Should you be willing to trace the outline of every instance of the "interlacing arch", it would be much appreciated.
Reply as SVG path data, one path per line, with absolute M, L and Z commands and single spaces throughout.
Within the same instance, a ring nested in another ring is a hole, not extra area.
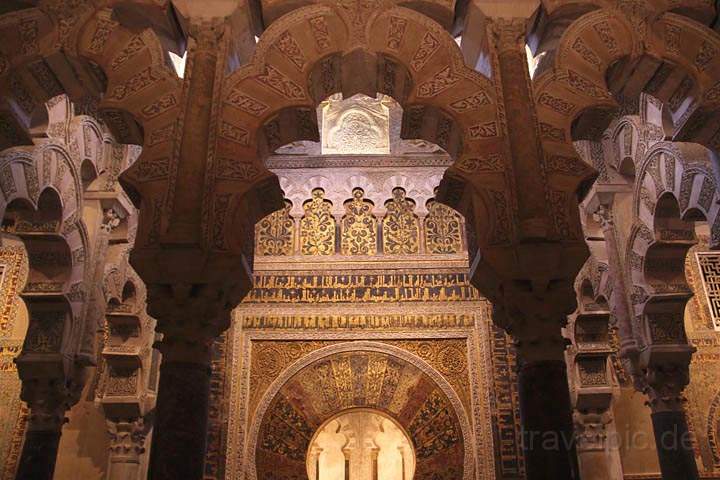
M 451 30 L 456 19 L 456 9 L 459 8 L 457 0 L 372 0 L 366 3 L 368 11 L 376 10 L 382 4 L 400 6 L 415 10 L 427 16 L 435 21 L 445 29 Z M 327 2 L 323 0 L 288 0 L 281 2 L 274 2 L 266 0 L 257 0 L 264 25 L 258 25 L 257 28 L 261 30 L 286 14 L 303 7 Z M 339 2 L 348 8 L 354 7 L 357 2 L 351 1 Z
M 491 156 L 501 148 L 499 125 L 496 118 L 495 90 L 489 80 L 466 66 L 453 38 L 437 24 L 425 16 L 409 9 L 391 6 L 372 11 L 361 26 L 353 25 L 342 8 L 322 4 L 298 9 L 275 22 L 263 33 L 252 61 L 229 76 L 225 82 L 219 134 L 215 146 L 215 176 L 219 190 L 230 190 L 230 184 L 251 181 L 264 173 L 263 159 L 278 147 L 297 140 L 318 140 L 316 106 L 329 95 L 339 91 L 349 96 L 360 92 L 374 97 L 378 92 L 392 96 L 404 106 L 403 138 L 423 138 L 441 146 L 457 159 L 456 165 L 464 169 L 482 162 L 478 155 Z M 493 186 L 500 191 L 505 190 L 502 169 L 469 179 L 480 188 Z M 489 213 L 489 232 L 495 228 L 494 214 Z M 218 242 L 222 244 L 232 241 L 229 237 Z M 398 60 L 409 57 L 409 62 Z
M 671 12 L 669 2 L 647 2 L 635 9 L 613 2 L 602 8 L 585 14 L 571 24 L 563 34 L 554 55 L 554 68 L 539 73 L 534 80 L 539 119 L 546 125 L 546 142 L 562 142 L 564 138 L 597 138 L 620 107 L 607 80 L 613 76 L 619 85 L 625 85 L 633 70 L 642 61 L 666 63 L 665 72 L 670 77 L 674 65 L 688 76 L 688 88 L 692 88 L 695 100 L 678 120 L 675 133 L 684 140 L 699 142 L 711 147 L 715 131 L 700 131 L 704 125 L 697 126 L 697 118 L 705 119 L 720 106 L 720 84 L 717 80 L 720 70 L 720 36 L 709 28 L 685 16 L 672 12 L 679 11 L 691 15 L 705 10 L 695 2 L 683 9 L 674 8 Z
M 82 187 L 76 167 L 63 146 L 49 144 L 30 151 L 18 149 L 6 150 L 0 157 L 0 174 L 3 178 L 2 199 L 0 203 L 0 211 L 3 215 L 5 232 L 22 237 L 30 256 L 30 275 L 23 293 L 24 297 L 51 292 L 63 296 L 68 300 L 73 319 L 70 338 L 78 342 L 82 334 L 82 313 L 84 309 L 84 282 L 88 268 L 87 264 L 89 241 L 86 227 L 82 218 L 81 203 Z M 67 270 L 57 278 L 46 278 L 44 260 L 51 260 L 56 255 L 61 255 L 53 260 Z M 58 216 L 47 215 L 54 209 L 58 209 Z

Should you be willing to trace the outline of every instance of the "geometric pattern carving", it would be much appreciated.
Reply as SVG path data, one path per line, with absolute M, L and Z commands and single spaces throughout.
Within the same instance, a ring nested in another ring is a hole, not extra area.
M 292 204 L 286 200 L 284 208 L 272 213 L 261 220 L 256 226 L 256 254 L 262 256 L 267 256 L 276 255 L 283 256 L 291 255 L 293 250 L 293 229 L 294 223 L 289 214 Z
M 373 204 L 369 201 L 364 199 L 364 190 L 357 188 L 353 190 L 353 199 L 345 202 L 346 215 L 342 219 L 342 254 L 347 255 L 372 255 L 376 253 L 377 249 L 376 235 L 377 227 L 377 222 L 375 218 L 372 214 Z
M 457 253 L 461 251 L 462 247 L 462 231 L 460 215 L 452 209 L 436 201 L 430 201 L 427 206 L 429 213 L 425 220 L 425 240 L 428 253 L 446 254 Z
M 400 187 L 393 189 L 393 199 L 386 203 L 387 214 L 383 220 L 383 245 L 384 253 L 389 254 L 414 254 L 419 252 L 419 222 L 417 216 L 412 212 L 415 206 L 415 202 L 405 198 L 406 191 Z
M 715 330 L 720 332 L 720 253 L 708 252 L 697 252 L 696 255 L 706 298 Z
M 335 253 L 335 221 L 331 213 L 332 204 L 328 201 L 324 199 L 324 190 L 317 188 L 312 191 L 312 199 L 303 205 L 305 213 L 301 221 L 300 230 L 301 246 L 301 251 L 302 255 L 331 255 Z

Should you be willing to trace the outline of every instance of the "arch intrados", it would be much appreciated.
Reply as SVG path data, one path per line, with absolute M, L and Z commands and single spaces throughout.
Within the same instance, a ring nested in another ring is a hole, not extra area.
M 321 348 L 296 361 L 279 374 L 268 388 L 258 404 L 247 435 L 246 457 L 250 463 L 248 471 L 249 480 L 257 480 L 256 454 L 260 429 L 272 403 L 282 389 L 286 385 L 299 373 L 305 368 L 321 360 L 341 353 L 367 351 L 387 354 L 407 363 L 414 365 L 434 382 L 448 399 L 453 408 L 453 412 L 456 416 L 461 431 L 464 449 L 463 480 L 471 480 L 473 470 L 473 443 L 470 423 L 460 399 L 448 381 L 438 372 L 424 360 L 409 352 L 397 347 L 379 342 L 362 340 L 345 342 Z

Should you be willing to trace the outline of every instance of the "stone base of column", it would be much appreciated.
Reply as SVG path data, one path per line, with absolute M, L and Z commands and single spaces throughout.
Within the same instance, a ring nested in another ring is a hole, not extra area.
M 210 378 L 210 366 L 206 363 L 174 362 L 163 359 L 160 370 L 160 378 L 156 408 L 157 413 L 152 442 L 149 478 L 153 480 L 201 480 L 203 476 L 208 415 Z
M 699 476 L 685 415 L 683 411 L 664 411 L 651 414 L 659 460 L 663 479 L 668 480 L 698 480 Z
M 28 430 L 26 433 L 17 473 L 16 480 L 52 480 L 56 463 L 57 453 L 61 434 L 60 425 L 57 429 L 49 430 Z
M 524 363 L 519 370 L 519 389 L 521 416 L 523 425 L 523 438 L 528 480 L 574 480 L 578 478 L 577 460 L 573 432 L 572 413 L 565 362 L 561 360 L 549 360 Z

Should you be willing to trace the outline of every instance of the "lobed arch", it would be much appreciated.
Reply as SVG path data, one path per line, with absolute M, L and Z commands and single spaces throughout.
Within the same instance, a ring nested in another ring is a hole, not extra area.
M 717 110 L 718 95 L 714 92 L 720 88 L 716 83 L 720 62 L 717 55 L 712 55 L 720 46 L 720 36 L 709 28 L 687 17 L 669 12 L 667 6 L 658 6 L 629 14 L 620 9 L 606 8 L 591 11 L 572 23 L 562 35 L 554 59 L 554 68 L 537 76 L 534 80 L 538 113 L 541 120 L 565 133 L 566 138 L 581 139 L 592 139 L 600 136 L 620 106 L 609 90 L 608 80 L 611 75 L 618 75 L 621 62 L 634 67 L 643 57 L 675 65 L 690 78 L 697 92 L 697 100 L 683 116 L 680 128 L 686 130 L 696 112 Z M 683 133 L 682 139 L 693 140 L 692 136 Z
M 638 334 L 644 343 L 652 345 L 673 344 L 686 345 L 683 318 L 686 303 L 692 294 L 685 277 L 685 259 L 688 251 L 697 241 L 692 221 L 706 221 L 710 229 L 712 247 L 717 248 L 720 221 L 717 216 L 720 208 L 716 203 L 716 183 L 710 167 L 711 153 L 698 144 L 658 142 L 646 153 L 638 173 L 633 211 L 635 220 L 627 242 L 626 267 L 633 284 L 632 307 L 639 328 Z M 691 349 L 687 347 L 688 361 Z
M 425 386 L 416 388 L 419 393 L 429 389 L 439 403 L 448 413 L 448 421 L 459 436 L 448 450 L 442 450 L 436 455 L 444 454 L 433 460 L 433 456 L 423 458 L 416 443 L 415 450 L 419 453 L 414 478 L 423 479 L 433 470 L 426 470 L 432 462 L 438 461 L 443 464 L 447 479 L 474 478 L 473 449 L 473 440 L 469 421 L 458 396 L 442 375 L 416 356 L 397 347 L 373 341 L 341 342 L 322 348 L 300 359 L 280 373 L 263 396 L 252 418 L 245 455 L 249 461 L 247 478 L 273 478 L 269 466 L 273 467 L 275 473 L 282 471 L 283 478 L 289 477 L 296 469 L 299 478 L 305 478 L 305 452 L 298 456 L 299 461 L 282 463 L 279 456 L 263 454 L 263 445 L 266 449 L 271 445 L 267 438 L 269 415 L 280 405 L 288 415 L 287 405 L 297 416 L 299 411 L 287 402 L 301 401 L 303 397 L 293 392 L 299 387 L 296 379 L 311 367 L 343 357 L 362 355 L 375 355 L 396 363 L 401 368 L 407 368 L 414 372 L 417 384 Z M 307 442 L 299 441 L 308 444 L 312 433 L 310 423 L 316 428 L 346 408 L 331 408 L 323 414 L 319 413 L 317 404 L 301 410 L 306 417 L 303 422 L 307 427 L 298 429 L 307 432 Z M 406 431 L 415 432 L 411 425 L 413 411 L 419 412 L 421 405 L 404 408 L 400 414 L 377 402 L 372 405 L 353 405 L 352 407 L 370 407 L 383 411 L 399 422 Z M 481 472 L 491 478 L 494 472 Z M 270 457 L 276 463 L 270 465 Z
M 137 31 L 130 30 L 113 18 L 113 2 L 105 2 L 98 7 L 86 6 L 66 10 L 38 7 L 10 13 L 0 17 L 0 32 L 21 31 L 22 35 L 4 35 L 24 44 L 8 43 L 0 56 L 0 89 L 9 98 L 13 108 L 6 108 L 2 119 L 13 132 L 4 146 L 22 144 L 23 131 L 33 110 L 41 108 L 53 97 L 66 92 L 72 100 L 103 97 L 97 110 L 119 143 L 145 144 L 143 155 L 151 156 L 164 147 L 167 153 L 173 132 L 167 130 L 168 118 L 178 117 L 181 82 L 170 65 L 164 45 L 169 41 L 158 36 L 150 27 Z M 70 26 L 65 30 L 55 27 L 63 21 Z M 151 146 L 143 141 L 152 136 Z M 67 69 L 76 70 L 74 75 L 67 74 Z M 157 134 L 156 128 L 166 128 Z
M 457 8 L 463 9 L 465 1 L 451 0 L 447 1 L 439 0 L 392 0 L 389 4 L 393 6 L 402 6 L 418 12 L 430 18 L 449 31 L 457 29 L 458 18 L 456 12 Z M 266 0 L 255 0 L 253 7 L 260 18 L 256 19 L 256 31 L 261 32 L 283 16 L 301 8 L 329 2 L 322 0 L 292 0 L 281 2 L 274 2 Z M 369 10 L 377 8 L 381 2 L 380 1 L 367 2 Z
M 321 4 L 298 8 L 272 24 L 261 37 L 252 61 L 228 76 L 224 81 L 219 133 L 215 146 L 217 188 L 226 191 L 248 188 L 241 185 L 257 181 L 265 176 L 264 158 L 279 146 L 301 140 L 318 140 L 316 105 L 335 91 L 346 95 L 383 93 L 392 96 L 405 107 L 402 137 L 423 139 L 437 144 L 453 155 L 462 169 L 455 171 L 455 177 L 480 192 L 475 201 L 488 203 L 476 211 L 477 219 L 487 219 L 488 232 L 481 232 L 483 241 L 493 236 L 489 232 L 510 224 L 503 217 L 508 212 L 493 212 L 492 194 L 483 194 L 482 189 L 493 187 L 501 196 L 507 190 L 501 164 L 493 171 L 480 168 L 486 155 L 495 155 L 504 148 L 496 112 L 495 88 L 487 78 L 467 67 L 453 38 L 436 23 L 427 17 L 407 8 L 385 5 L 370 14 L 360 31 L 339 7 Z M 225 226 L 215 244 L 232 247 L 231 228 Z M 509 231 L 499 236 L 509 241 Z M 356 76 L 348 75 L 352 66 Z M 357 72 L 369 73 L 358 78 Z M 399 58 L 412 59 L 402 63 Z
M 5 231 L 21 240 L 29 255 L 29 275 L 21 295 L 33 314 L 33 303 L 47 304 L 46 300 L 51 297 L 58 303 L 58 307 L 68 312 L 67 328 L 63 336 L 63 350 L 79 354 L 78 348 L 85 333 L 84 316 L 86 287 L 85 283 L 89 270 L 89 237 L 82 215 L 77 179 L 73 166 L 63 149 L 54 144 L 36 149 L 34 154 L 12 150 L 6 151 L 0 157 L 0 174 L 4 179 L 0 204 L 0 212 L 3 216 Z M 55 268 L 46 273 L 46 261 L 62 266 L 62 273 Z M 17 205 L 27 205 L 18 211 Z

